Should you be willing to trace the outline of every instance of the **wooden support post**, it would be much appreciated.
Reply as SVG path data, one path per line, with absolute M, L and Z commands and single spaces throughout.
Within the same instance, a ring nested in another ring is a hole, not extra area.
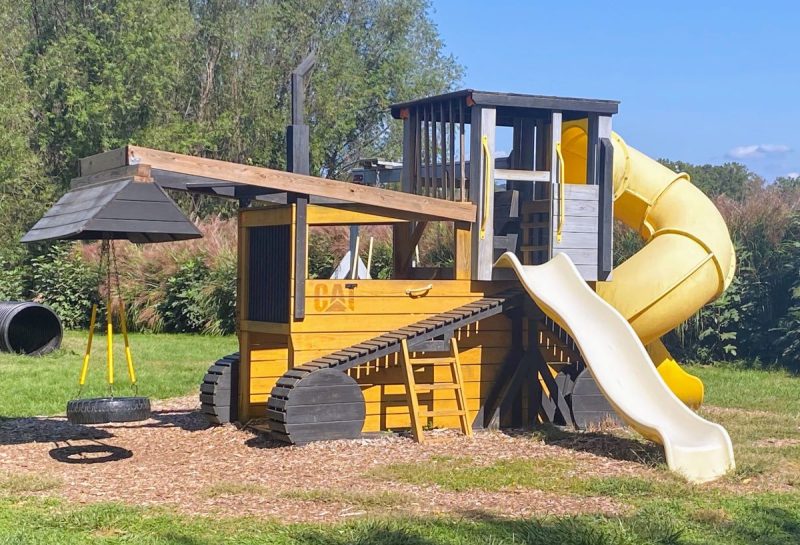
M 465 222 L 454 222 L 455 249 L 454 264 L 454 276 L 456 280 L 461 280 L 470 279 L 471 275 L 471 238 L 472 224 Z
M 511 330 L 512 336 L 511 349 L 498 372 L 494 383 L 486 399 L 483 409 L 483 426 L 488 429 L 499 429 L 502 415 L 502 408 L 513 389 L 514 384 L 522 374 L 521 371 L 524 367 L 524 358 L 525 354 L 522 337 L 523 331 L 522 317 L 520 313 L 516 313 L 511 316 Z
M 307 273 L 307 258 L 308 226 L 307 219 L 308 195 L 291 194 L 290 198 L 293 202 L 295 209 L 294 236 L 293 247 L 294 245 L 294 302 L 293 315 L 295 320 L 303 320 L 305 316 L 305 289 Z
M 410 246 L 411 236 L 411 227 L 410 223 L 403 223 L 399 224 L 394 224 L 392 228 L 393 236 L 393 278 L 398 279 L 407 278 L 408 272 L 406 262 L 406 257 L 410 255 L 414 248 Z
M 550 177 L 551 183 L 555 184 L 559 182 L 559 177 L 562 173 L 558 173 L 559 167 L 558 169 L 559 162 L 555 145 L 561 142 L 562 126 L 562 112 L 552 111 L 549 139 L 548 138 L 549 148 L 549 158 L 548 166 L 550 173 Z
M 477 206 L 477 224 L 472 234 L 472 280 L 491 280 L 494 250 L 493 243 L 494 171 L 496 109 L 473 106 L 471 110 L 470 174 L 470 200 Z M 489 157 L 484 157 L 483 140 L 486 136 Z M 485 177 L 485 160 L 490 161 L 488 170 L 489 178 Z
M 426 222 L 417 222 L 412 232 L 408 243 L 410 250 L 402 264 L 402 267 L 405 271 L 409 268 L 415 249 L 419 243 L 426 227 L 428 223 Z
M 598 218 L 598 281 L 607 281 L 611 279 L 613 263 L 613 146 L 610 138 L 604 137 L 600 139 L 600 150 L 599 159 L 601 168 L 599 180 L 600 188 L 600 204 Z

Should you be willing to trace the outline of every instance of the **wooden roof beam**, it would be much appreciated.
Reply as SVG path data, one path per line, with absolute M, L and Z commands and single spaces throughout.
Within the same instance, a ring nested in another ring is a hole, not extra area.
M 189 178 L 196 177 L 206 180 L 238 183 L 275 190 L 310 195 L 373 206 L 378 208 L 411 213 L 420 219 L 443 220 L 474 222 L 476 218 L 476 206 L 471 203 L 450 201 L 305 175 L 254 166 L 185 155 L 129 145 L 125 148 L 110 151 L 81 160 L 81 175 L 86 176 L 96 173 L 97 169 L 104 170 L 126 166 L 149 165 L 153 176 L 158 182 L 158 171 Z

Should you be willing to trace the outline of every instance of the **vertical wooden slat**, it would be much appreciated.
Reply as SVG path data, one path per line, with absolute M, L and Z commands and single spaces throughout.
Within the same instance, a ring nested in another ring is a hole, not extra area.
M 449 159 L 450 169 L 450 176 L 452 196 L 452 200 L 456 200 L 456 181 L 455 158 L 455 123 L 453 119 L 454 114 L 453 109 L 453 102 L 452 99 L 449 103 L 449 113 L 448 118 L 449 136 L 450 138 L 449 143 L 450 161 Z
M 460 183 L 461 201 L 465 201 L 469 198 L 466 192 L 466 179 L 465 156 L 465 122 L 464 101 L 460 99 L 459 104 L 460 139 Z
M 431 169 L 430 152 L 431 154 L 430 145 L 430 130 L 429 113 L 428 108 L 423 106 L 424 131 L 425 161 L 425 170 L 426 172 L 424 184 L 423 194 L 427 196 L 431 183 Z
M 430 115 L 432 123 L 431 129 L 432 157 L 432 169 L 433 173 L 431 193 L 430 196 L 437 197 L 438 190 L 440 183 L 437 173 L 438 154 L 437 147 L 437 125 L 436 121 L 435 108 L 433 102 L 430 105 Z
M 414 193 L 414 181 L 416 174 L 415 160 L 416 156 L 414 147 L 416 127 L 415 124 L 415 114 L 413 108 L 403 122 L 403 155 L 404 167 L 402 172 L 401 187 L 401 192 Z
M 421 142 L 422 122 L 418 106 L 414 108 L 414 116 L 416 133 L 415 134 L 414 157 L 414 170 L 415 174 L 414 189 L 414 194 L 420 194 L 422 187 L 422 147 Z
M 450 201 L 449 186 L 449 173 L 447 159 L 447 139 L 445 115 L 444 102 L 440 102 L 439 107 L 440 113 L 440 128 L 441 150 L 441 176 L 443 189 L 442 193 L 442 197 Z
M 599 142 L 598 127 L 598 114 L 589 114 L 588 118 L 587 143 L 586 185 L 596 185 L 598 176 L 598 146 Z

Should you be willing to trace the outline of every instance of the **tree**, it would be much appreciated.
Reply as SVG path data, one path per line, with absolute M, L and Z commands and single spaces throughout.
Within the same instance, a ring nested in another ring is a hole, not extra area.
M 0 42 L 0 140 L 0 262 L 7 263 L 19 258 L 23 250 L 18 239 L 42 213 L 52 201 L 54 194 L 52 187 L 45 175 L 42 162 L 31 146 L 34 133 L 34 120 L 31 115 L 34 100 L 27 86 L 25 69 L 21 59 L 30 37 L 26 19 L 20 11 L 12 7 L 7 0 L 0 3 L 0 28 L 3 38 Z
M 681 161 L 673 161 L 666 159 L 659 159 L 660 163 L 676 172 L 684 172 L 688 174 L 695 185 L 708 195 L 712 197 L 724 195 L 736 200 L 741 200 L 752 186 L 759 186 L 763 184 L 763 180 L 745 166 L 739 163 L 731 162 L 720 165 L 695 165 Z

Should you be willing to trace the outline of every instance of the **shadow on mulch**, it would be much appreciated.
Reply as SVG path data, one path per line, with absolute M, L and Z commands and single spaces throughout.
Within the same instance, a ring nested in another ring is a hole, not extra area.
M 156 421 L 155 423 L 147 423 L 144 427 L 177 427 L 185 431 L 193 432 L 206 430 L 212 426 L 201 412 L 193 410 L 163 410 L 159 411 L 153 411 L 150 418 Z
M 91 444 L 89 445 L 73 445 L 51 449 L 49 452 L 50 457 L 62 463 L 75 464 L 95 464 L 111 462 L 127 459 L 133 457 L 133 451 L 124 448 L 111 445 L 99 444 Z
M 552 445 L 623 461 L 635 462 L 653 467 L 665 464 L 666 460 L 663 451 L 659 445 L 649 442 L 644 442 L 611 434 L 612 433 L 571 431 L 549 425 L 543 425 L 535 429 L 532 433 L 542 438 L 545 444 Z
M 65 419 L 39 417 L 26 418 L 7 419 L 0 422 L 0 445 L 14 445 L 38 442 L 63 442 L 75 440 L 95 440 L 113 438 L 113 434 L 106 430 L 88 426 L 68 423 Z
M 190 410 L 162 410 L 151 412 L 150 419 L 142 422 L 120 423 L 108 424 L 109 429 L 132 429 L 155 428 L 179 428 L 185 431 L 194 432 L 206 430 L 213 426 L 206 419 L 201 412 Z M 106 426 L 105 423 L 100 426 Z

